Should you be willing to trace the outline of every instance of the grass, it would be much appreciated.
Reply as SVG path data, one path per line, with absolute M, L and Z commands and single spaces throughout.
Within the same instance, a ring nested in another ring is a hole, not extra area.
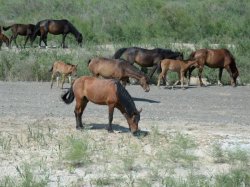
M 80 138 L 68 137 L 67 140 L 67 145 L 65 153 L 64 159 L 69 162 L 72 166 L 77 167 L 75 166 L 79 167 L 87 164 L 90 163 L 90 159 L 91 151 L 89 143 L 87 138 Z

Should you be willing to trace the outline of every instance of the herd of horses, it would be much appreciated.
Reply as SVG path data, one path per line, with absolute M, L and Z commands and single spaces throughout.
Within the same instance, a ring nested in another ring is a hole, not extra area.
M 47 37 L 48 33 L 55 35 L 62 35 L 62 41 L 61 45 L 64 49 L 66 47 L 65 43 L 65 39 L 68 34 L 72 34 L 76 39 L 76 40 L 81 47 L 83 41 L 83 37 L 82 35 L 71 22 L 65 19 L 59 20 L 45 19 L 47 20 L 42 20 L 35 24 L 13 24 L 9 26 L 0 28 L 0 35 L 4 35 L 4 39 L 0 39 L 0 45 L 3 41 L 5 43 L 7 47 L 11 47 L 11 44 L 13 40 L 18 48 L 18 45 L 16 41 L 18 35 L 26 37 L 25 42 L 23 47 L 25 48 L 28 41 L 30 39 L 31 47 L 37 36 L 40 36 L 39 45 L 41 48 L 42 46 L 42 40 L 44 43 L 46 48 L 47 46 Z M 10 39 L 2 33 L 2 29 L 5 31 L 11 29 L 12 34 L 10 38 Z
M 131 96 L 125 88 L 129 78 L 137 79 L 144 91 L 149 92 L 150 90 L 149 83 L 154 73 L 158 70 L 159 74 L 157 84 L 159 87 L 162 79 L 163 84 L 168 84 L 166 79 L 168 71 L 174 71 L 178 73 L 179 79 L 176 83 L 181 82 L 181 87 L 184 88 L 184 78 L 188 78 L 187 84 L 188 84 L 193 70 L 197 67 L 200 86 L 204 86 L 201 77 L 204 66 L 219 69 L 219 77 L 218 84 L 222 85 L 221 80 L 223 69 L 226 69 L 230 77 L 231 85 L 235 87 L 237 78 L 239 74 L 234 57 L 228 49 L 200 49 L 191 53 L 188 59 L 184 60 L 181 52 L 160 48 L 148 49 L 137 47 L 131 47 L 118 49 L 111 58 L 97 57 L 93 58 L 88 61 L 88 68 L 93 76 L 82 76 L 69 83 L 72 85 L 61 97 L 66 104 L 71 104 L 75 98 L 76 102 L 74 111 L 76 120 L 76 128 L 80 129 L 84 128 L 82 121 L 82 114 L 89 101 L 101 105 L 107 105 L 109 109 L 109 125 L 107 130 L 112 133 L 112 124 L 114 108 L 117 108 L 123 114 L 127 121 L 130 129 L 133 134 L 137 133 L 141 110 L 137 110 L 134 102 Z M 3 30 L 11 29 L 12 33 L 10 39 L 2 33 L 2 30 L 0 26 L 0 48 L 4 41 L 9 48 L 13 39 L 18 48 L 16 40 L 17 35 L 26 36 L 24 47 L 29 39 L 31 43 L 40 35 L 39 46 L 43 40 L 46 47 L 47 45 L 47 37 L 48 33 L 56 35 L 62 35 L 62 41 L 61 46 L 66 48 L 65 39 L 69 33 L 73 34 L 78 44 L 81 46 L 83 41 L 83 35 L 67 20 L 47 20 L 39 21 L 36 25 L 30 24 L 14 24 L 7 27 L 3 27 Z M 52 88 L 55 76 L 59 73 L 62 74 L 62 80 L 61 87 L 62 89 L 66 76 L 77 76 L 77 65 L 56 61 L 52 66 L 50 70 L 52 72 L 51 81 L 51 88 Z M 134 62 L 142 68 L 153 67 L 148 76 L 141 70 L 134 66 Z M 57 86 L 59 86 L 59 80 L 57 76 Z M 100 80 L 99 76 L 105 78 Z

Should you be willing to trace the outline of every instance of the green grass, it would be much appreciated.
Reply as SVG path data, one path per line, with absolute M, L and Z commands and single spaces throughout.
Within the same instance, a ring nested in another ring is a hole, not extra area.
M 65 151 L 64 160 L 68 162 L 74 167 L 79 167 L 86 164 L 90 163 L 90 161 L 91 151 L 89 142 L 86 137 L 84 138 L 80 138 L 68 137 L 67 139 L 67 143 Z
M 65 0 L 40 1 L 28 2 L 24 0 L 17 1 L 12 0 L 8 1 L 2 1 L 0 9 L 0 25 L 6 26 L 15 23 L 36 23 L 41 20 L 49 18 L 58 19 L 69 19 L 84 36 L 84 48 L 88 50 L 79 49 L 73 36 L 69 35 L 66 39 L 66 44 L 72 49 L 69 53 L 57 48 L 48 50 L 28 48 L 17 53 L 12 50 L 8 51 L 0 51 L 0 80 L 7 80 L 48 81 L 50 78 L 48 71 L 54 60 L 64 60 L 68 62 L 82 65 L 79 69 L 79 75 L 88 75 L 89 73 L 86 67 L 86 62 L 90 57 L 95 56 L 104 55 L 105 49 L 98 49 L 94 46 L 101 44 L 113 44 L 116 48 L 134 46 L 173 48 L 170 44 L 174 42 L 185 43 L 194 43 L 197 49 L 203 47 L 209 47 L 209 44 L 219 44 L 219 47 L 224 47 L 228 44 L 233 44 L 236 48 L 230 47 L 229 49 L 235 57 L 240 73 L 242 83 L 250 83 L 250 74 L 248 73 L 250 66 L 248 62 L 250 57 L 248 51 L 250 44 L 249 32 L 250 28 L 249 20 L 250 14 L 250 4 L 248 0 L 237 1 L 231 0 L 210 0 L 206 1 L 192 0 L 188 1 L 178 0 L 171 0 L 167 1 L 161 0 L 154 1 L 140 0 L 136 1 L 130 0 L 126 1 L 118 0 L 114 3 L 111 1 L 104 1 L 100 0 L 90 1 L 76 0 L 72 5 Z M 213 83 L 217 83 L 218 70 L 212 70 L 206 67 L 203 76 Z M 62 37 L 48 34 L 48 45 L 60 47 Z M 184 52 L 186 59 L 193 50 L 187 49 L 174 49 Z M 223 75 L 223 84 L 229 84 L 226 70 Z M 18 43 L 24 43 L 24 37 L 18 37 Z M 11 31 L 4 31 L 4 34 L 10 37 Z M 114 53 L 109 51 L 104 56 L 110 56 Z M 176 76 L 170 78 L 175 80 Z M 35 41 L 35 46 L 39 41 Z

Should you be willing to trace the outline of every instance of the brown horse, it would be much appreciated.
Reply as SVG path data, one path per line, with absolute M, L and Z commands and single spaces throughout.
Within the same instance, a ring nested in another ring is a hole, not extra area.
M 0 31 L 0 50 L 3 42 L 5 43 L 7 47 L 10 47 L 10 41 L 8 37 L 2 33 Z
M 186 60 L 188 61 L 178 60 L 169 59 L 165 59 L 161 61 L 161 67 L 162 71 L 159 76 L 158 78 L 158 82 L 157 86 L 159 87 L 160 85 L 160 81 L 161 79 L 165 79 L 165 82 L 167 82 L 166 79 L 167 72 L 168 70 L 173 71 L 178 73 L 179 80 L 175 83 L 175 85 L 180 82 L 181 82 L 181 87 L 184 88 L 183 81 L 184 83 L 184 78 L 186 73 L 190 67 L 197 67 L 198 65 L 197 61 L 196 60 L 192 61 Z
M 71 24 L 68 20 L 62 19 L 64 20 L 54 20 L 46 19 L 48 20 L 43 20 L 38 22 L 35 27 L 35 30 L 32 37 L 32 43 L 39 32 L 41 35 L 39 43 L 40 48 L 41 46 L 41 41 L 43 41 L 46 47 L 47 45 L 47 37 L 48 33 L 50 33 L 54 35 L 58 35 L 62 34 L 62 42 L 61 46 L 64 48 L 66 47 L 65 44 L 65 40 L 66 36 L 70 33 L 74 35 L 79 45 L 80 45 L 81 47 L 83 38 L 81 33 L 74 27 L 72 23 Z
M 116 79 L 121 80 L 124 86 L 125 86 L 129 79 L 129 77 L 139 80 L 139 83 L 146 92 L 150 90 L 149 86 L 149 82 L 148 78 L 144 75 L 144 73 L 139 70 L 128 62 L 124 60 L 120 59 L 97 58 L 96 58 L 94 58 L 89 61 L 88 67 L 89 69 L 95 77 L 101 76 L 105 78 L 112 78 Z
M 183 54 L 179 52 L 173 52 L 172 50 L 159 48 L 151 49 L 147 49 L 136 47 L 132 47 L 128 48 L 122 48 L 116 51 L 114 55 L 113 56 L 114 59 L 122 58 L 126 60 L 132 64 L 135 63 L 141 66 L 142 67 L 154 67 L 150 73 L 149 76 L 150 80 L 157 68 L 160 70 L 160 61 L 167 58 L 170 59 L 183 59 Z
M 27 43 L 27 42 L 29 38 L 31 42 L 31 38 L 35 28 L 35 25 L 33 24 L 14 24 L 12 25 L 7 27 L 3 27 L 3 31 L 4 29 L 5 31 L 11 28 L 12 34 L 11 38 L 10 39 L 10 45 L 13 40 L 14 40 L 16 46 L 18 47 L 18 45 L 16 41 L 18 35 L 22 36 L 26 36 L 26 39 L 24 45 L 24 49 Z M 40 33 L 37 34 L 40 35 Z
M 65 81 L 65 77 L 68 76 L 69 76 L 69 81 L 71 85 L 71 76 L 76 76 L 77 70 L 77 65 L 69 64 L 70 63 L 65 63 L 62 61 L 58 61 L 54 62 L 54 63 L 49 71 L 50 72 L 52 72 L 51 81 L 51 89 L 53 85 L 53 82 L 55 75 L 59 73 L 60 74 L 62 74 L 62 82 L 61 87 L 63 90 L 63 85 Z M 57 77 L 57 85 L 59 88 L 59 77 Z
M 204 86 L 203 81 L 202 83 L 201 77 L 202 71 L 205 65 L 211 68 L 219 68 L 219 77 L 218 84 L 222 86 L 221 80 L 223 69 L 224 68 L 227 70 L 230 76 L 231 80 L 231 84 L 232 86 L 236 86 L 236 80 L 239 75 L 239 74 L 238 70 L 236 66 L 235 59 L 228 49 L 201 49 L 194 52 L 190 54 L 190 59 L 196 59 L 198 62 L 199 66 L 199 70 L 198 74 L 200 83 L 200 86 Z M 194 69 L 190 69 L 189 74 L 189 78 L 190 80 L 192 70 Z
M 73 103 L 74 98 L 76 98 L 76 105 L 74 110 L 76 119 L 76 128 L 79 129 L 84 128 L 82 121 L 82 116 L 83 112 L 86 107 L 87 103 L 90 101 L 96 104 L 101 105 L 108 105 L 109 111 L 109 125 L 107 129 L 109 132 L 113 132 L 112 125 L 113 116 L 114 108 L 117 108 L 123 114 L 127 121 L 130 129 L 132 133 L 136 133 L 138 130 L 138 125 L 140 118 L 140 114 L 141 110 L 139 111 L 137 110 L 133 100 L 130 95 L 125 88 L 121 85 L 119 81 L 112 79 L 99 79 L 94 77 L 82 76 L 74 81 L 72 86 L 66 93 L 61 96 L 62 100 L 67 104 Z

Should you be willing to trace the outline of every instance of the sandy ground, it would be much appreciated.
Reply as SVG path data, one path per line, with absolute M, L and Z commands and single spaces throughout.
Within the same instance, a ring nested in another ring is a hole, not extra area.
M 217 86 L 199 87 L 193 86 L 183 90 L 179 88 L 172 89 L 162 87 L 162 89 L 152 85 L 150 92 L 146 93 L 140 86 L 134 85 L 130 85 L 126 87 L 133 98 L 138 109 L 142 108 L 141 119 L 139 126 L 143 131 L 150 131 L 153 127 L 157 127 L 161 132 L 174 130 L 190 134 L 196 138 L 200 144 L 205 146 L 214 139 L 220 139 L 224 147 L 228 147 L 236 145 L 250 151 L 250 99 L 249 95 L 250 91 L 250 86 L 239 86 L 235 88 L 228 86 L 221 87 Z M 61 94 L 64 90 L 55 87 L 50 90 L 50 83 L 44 82 L 0 82 L 0 130 L 1 134 L 7 133 L 18 134 L 29 125 L 36 123 L 42 125 L 46 123 L 57 124 L 62 132 L 61 136 L 66 136 L 68 132 L 75 132 L 74 105 L 75 102 L 69 105 L 64 104 L 60 99 Z M 100 135 L 100 131 L 104 131 L 105 125 L 108 121 L 108 108 L 105 106 L 100 106 L 89 103 L 83 115 L 83 121 L 88 125 L 94 125 L 96 128 L 90 133 L 95 133 Z M 127 124 L 123 116 L 116 109 L 113 122 L 115 133 L 107 136 L 113 137 L 118 135 L 122 132 L 129 134 Z M 10 172 L 12 170 L 6 168 L 6 162 L 2 162 L 0 168 Z M 3 157 L 0 153 L 0 159 L 7 161 L 9 159 Z M 9 164 L 13 164 L 13 160 Z M 0 177 L 4 175 L 3 172 Z

